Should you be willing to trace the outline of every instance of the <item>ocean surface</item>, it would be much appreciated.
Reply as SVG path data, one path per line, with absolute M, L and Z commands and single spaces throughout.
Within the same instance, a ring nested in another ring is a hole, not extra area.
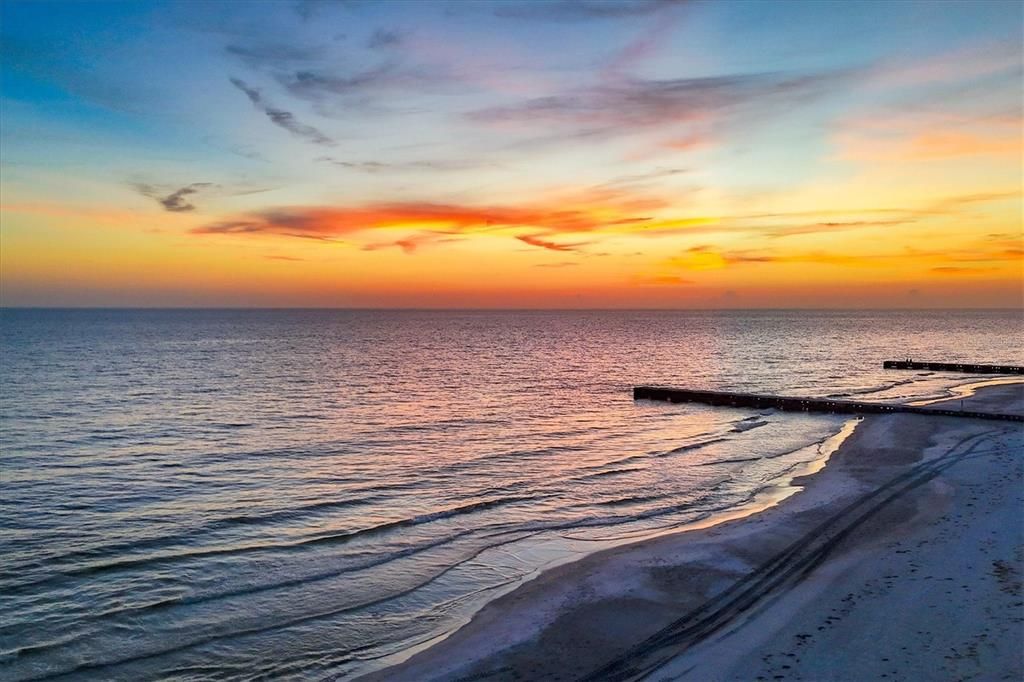
M 719 516 L 785 490 L 790 476 L 827 454 L 848 417 L 633 402 L 630 387 L 645 383 L 902 402 L 937 395 L 981 377 L 881 370 L 884 358 L 1023 363 L 1024 320 L 1019 311 L 835 312 L 608 312 L 113 310 L 1 310 L 0 325 L 0 671 L 1 679 L 345 679 L 381 667 L 463 623 L 483 604 L 547 567 L 593 551 Z

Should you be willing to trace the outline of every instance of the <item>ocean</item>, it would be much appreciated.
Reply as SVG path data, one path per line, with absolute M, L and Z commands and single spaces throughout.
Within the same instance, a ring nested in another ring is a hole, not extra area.
M 1019 311 L 501 311 L 169 310 L 5 310 L 0 311 L 0 670 L 2 679 L 346 679 L 381 667 L 457 628 L 485 603 L 545 569 L 597 550 L 714 519 L 789 494 L 791 477 L 819 463 L 855 423 L 850 417 L 633 402 L 630 387 L 649 384 L 902 402 L 936 396 L 983 377 L 881 370 L 882 360 L 896 358 L 1024 364 L 1024 320 Z

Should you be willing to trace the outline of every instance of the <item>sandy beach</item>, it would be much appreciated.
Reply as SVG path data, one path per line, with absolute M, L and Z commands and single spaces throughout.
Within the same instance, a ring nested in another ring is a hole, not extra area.
M 604 551 L 550 570 L 483 608 L 467 625 L 430 648 L 364 679 L 413 680 L 641 679 L 708 680 L 1020 679 L 1024 674 L 1024 597 L 1020 586 L 1024 569 L 1024 462 L 1024 431 L 1019 423 L 888 414 L 864 419 L 819 472 L 795 481 L 803 489 L 776 506 L 750 516 Z M 1024 413 L 1024 384 L 983 387 L 963 400 L 966 410 Z

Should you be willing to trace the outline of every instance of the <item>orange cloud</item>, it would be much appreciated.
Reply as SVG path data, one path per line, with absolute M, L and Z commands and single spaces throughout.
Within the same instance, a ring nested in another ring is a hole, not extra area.
M 690 270 L 697 270 L 720 269 L 726 267 L 729 262 L 723 254 L 714 251 L 708 246 L 696 246 L 687 250 L 678 256 L 669 259 L 665 262 L 669 267 Z
M 896 263 L 902 265 L 944 263 L 990 263 L 1024 261 L 1024 249 L 1017 247 L 1001 247 L 971 250 L 936 250 L 928 251 L 908 249 L 902 252 L 887 253 L 842 254 L 819 251 L 778 253 L 735 250 L 716 250 L 709 246 L 694 246 L 679 255 L 665 260 L 664 265 L 672 269 L 699 270 L 717 269 L 744 264 L 785 264 L 789 263 L 873 267 Z M 943 265 L 936 265 L 930 268 L 933 272 L 950 274 L 979 271 L 984 268 Z
M 303 206 L 265 209 L 196 227 L 190 231 L 198 235 L 273 235 L 332 241 L 339 237 L 388 230 L 406 231 L 419 235 L 415 240 L 372 242 L 363 247 L 371 250 L 395 245 L 411 253 L 421 243 L 438 240 L 425 235 L 479 235 L 512 236 L 529 245 L 556 251 L 572 251 L 589 242 L 562 243 L 549 238 L 560 235 L 607 234 L 669 234 L 714 221 L 708 218 L 680 218 L 663 215 L 668 202 L 657 197 L 614 188 L 599 187 L 547 198 L 543 201 L 519 206 L 471 205 L 422 202 L 387 203 L 350 206 Z M 509 234 L 524 228 L 535 230 L 528 234 Z
M 649 276 L 639 275 L 633 278 L 634 283 L 643 286 L 671 286 L 690 285 L 696 282 L 674 275 L 653 275 Z
M 943 275 L 964 275 L 987 274 L 994 271 L 998 268 L 986 267 L 970 267 L 948 266 L 931 267 L 931 272 Z
M 695 134 L 691 134 L 680 137 L 677 137 L 666 140 L 663 144 L 665 148 L 678 151 L 689 151 L 710 146 L 711 142 L 710 136 L 700 136 Z
M 515 238 L 527 244 L 550 250 L 566 252 L 579 250 L 579 247 L 586 245 L 588 242 L 580 242 L 568 244 L 563 244 L 545 240 L 535 236 L 525 235 L 520 235 Z
M 230 220 L 213 223 L 191 230 L 196 234 L 248 234 L 267 233 L 294 236 L 330 237 L 371 230 L 390 229 L 419 229 L 443 233 L 463 233 L 513 227 L 537 227 L 559 232 L 590 232 L 614 221 L 584 209 L 571 208 L 559 209 L 551 207 L 523 208 L 492 206 L 481 207 L 431 203 L 396 203 L 392 204 L 378 204 L 362 207 L 296 207 L 269 209 Z
M 390 241 L 365 244 L 362 248 L 365 251 L 373 251 L 391 248 L 399 248 L 407 254 L 415 253 L 419 247 L 429 244 L 445 242 L 458 241 L 458 238 L 442 238 L 432 233 L 419 233 L 411 236 Z
M 1009 111 L 985 109 L 973 112 L 927 109 L 922 111 L 886 111 L 847 117 L 837 123 L 834 139 L 839 149 L 839 158 L 863 161 L 914 161 L 977 156 L 996 157 L 1014 155 L 1019 157 L 1022 152 L 1022 120 L 1020 114 Z
M 842 158 L 861 161 L 916 161 L 969 156 L 1020 156 L 1022 148 L 1019 128 L 1014 133 L 998 135 L 950 130 L 933 130 L 906 136 L 893 135 L 873 136 L 848 133 L 839 137 Z

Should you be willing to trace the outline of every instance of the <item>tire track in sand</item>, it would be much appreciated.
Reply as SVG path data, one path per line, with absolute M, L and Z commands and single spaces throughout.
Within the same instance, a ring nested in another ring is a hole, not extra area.
M 989 431 L 963 438 L 945 455 L 920 463 L 842 508 L 771 559 L 758 567 L 722 592 L 583 678 L 588 681 L 621 681 L 642 679 L 765 600 L 791 588 L 823 562 L 840 543 L 890 503 L 933 479 L 947 469 L 971 455 L 996 432 Z

